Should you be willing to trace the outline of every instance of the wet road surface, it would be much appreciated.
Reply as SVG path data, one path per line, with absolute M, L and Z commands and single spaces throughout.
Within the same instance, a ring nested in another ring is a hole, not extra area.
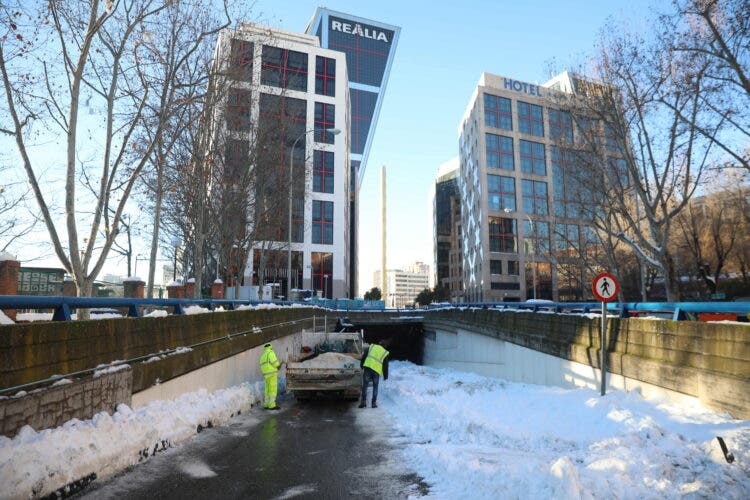
M 246 414 L 233 418 L 225 426 L 207 429 L 190 440 L 154 456 L 147 461 L 102 482 L 95 481 L 75 498 L 147 498 L 170 499 L 203 498 L 246 498 L 274 499 L 303 498 L 394 498 L 419 497 L 428 493 L 426 486 L 416 474 L 405 469 L 397 453 L 382 436 L 389 432 L 383 407 L 358 409 L 356 402 L 330 401 L 298 402 L 287 396 L 279 402 L 283 407 L 278 411 L 268 411 L 254 407 Z

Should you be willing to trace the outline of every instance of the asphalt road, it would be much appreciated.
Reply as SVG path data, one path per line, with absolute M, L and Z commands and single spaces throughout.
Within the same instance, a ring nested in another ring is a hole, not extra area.
M 328 401 L 296 402 L 288 396 L 279 402 L 284 406 L 279 412 L 253 408 L 248 414 L 235 417 L 225 426 L 207 429 L 182 445 L 171 448 L 104 482 L 96 481 L 79 494 L 76 498 L 104 499 L 112 498 L 184 499 L 188 498 L 257 499 L 326 498 L 394 498 L 419 497 L 428 493 L 427 487 L 417 475 L 405 469 L 397 453 L 382 436 L 389 433 L 382 407 L 358 409 L 356 402 Z

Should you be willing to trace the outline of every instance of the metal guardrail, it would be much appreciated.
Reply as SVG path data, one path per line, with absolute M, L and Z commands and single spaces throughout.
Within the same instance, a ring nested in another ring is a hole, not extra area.
M 373 310 L 407 312 L 416 311 L 412 309 L 386 309 L 382 301 L 366 301 L 350 299 L 323 299 L 301 302 L 269 300 L 198 299 L 99 298 L 90 297 L 40 296 L 0 296 L 0 309 L 53 309 L 53 321 L 70 321 L 72 310 L 83 309 L 128 308 L 128 317 L 139 317 L 143 307 L 171 308 L 173 314 L 184 314 L 186 307 L 195 305 L 212 310 L 220 306 L 231 311 L 241 306 L 255 306 L 263 304 L 285 305 L 300 304 L 341 311 L 362 311 Z M 691 320 L 699 319 L 701 314 L 713 313 L 736 314 L 738 319 L 747 320 L 750 316 L 750 302 L 629 302 L 629 303 L 607 303 L 607 312 L 615 312 L 621 317 L 636 316 L 642 314 L 653 314 L 670 317 L 675 320 Z M 426 309 L 461 308 L 481 308 L 527 310 L 534 312 L 542 311 L 595 313 L 601 310 L 601 302 L 530 302 L 495 302 L 443 303 L 430 305 Z
M 607 303 L 607 312 L 617 312 L 619 317 L 630 317 L 642 314 L 671 315 L 672 320 L 697 320 L 701 314 L 725 314 L 736 315 L 738 319 L 750 320 L 750 302 L 630 302 L 626 303 Z M 475 302 L 471 303 L 464 303 L 432 305 L 427 309 L 458 308 L 482 308 L 528 310 L 534 312 L 542 311 L 595 313 L 601 310 L 601 302 Z
M 266 304 L 289 305 L 293 302 L 282 301 L 237 300 L 229 299 L 157 299 L 135 298 L 106 298 L 84 297 L 50 296 L 0 296 L 0 309 L 53 309 L 52 321 L 65 321 L 71 319 L 71 312 L 76 309 L 89 309 L 128 308 L 128 317 L 141 317 L 141 308 L 150 306 L 156 308 L 172 308 L 172 314 L 184 314 L 186 307 L 196 305 L 212 310 L 218 307 L 224 307 L 232 311 L 240 306 Z

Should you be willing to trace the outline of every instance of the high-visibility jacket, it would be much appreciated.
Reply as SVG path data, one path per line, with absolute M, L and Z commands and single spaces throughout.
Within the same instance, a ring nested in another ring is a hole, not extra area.
M 367 357 L 364 362 L 364 366 L 370 368 L 380 375 L 383 376 L 383 362 L 386 356 L 390 353 L 381 346 L 377 344 L 373 344 L 369 346 Z
M 278 360 L 276 355 L 272 347 L 269 346 L 264 348 L 264 351 L 259 360 L 261 370 L 264 376 L 273 374 L 277 372 L 281 364 Z

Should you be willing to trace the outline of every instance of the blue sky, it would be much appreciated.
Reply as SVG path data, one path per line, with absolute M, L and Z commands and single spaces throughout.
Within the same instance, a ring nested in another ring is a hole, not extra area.
M 474 0 L 447 3 L 421 0 L 340 1 L 332 0 L 322 4 L 297 0 L 258 0 L 253 12 L 265 24 L 293 31 L 303 31 L 317 5 L 400 26 L 402 31 L 360 194 L 360 293 L 372 286 L 373 272 L 380 264 L 379 172 L 382 165 L 387 165 L 388 251 L 388 268 L 399 268 L 419 259 L 432 264 L 431 245 L 432 234 L 430 193 L 438 167 L 458 154 L 458 124 L 482 72 L 494 73 L 533 83 L 543 83 L 549 78 L 548 65 L 554 60 L 560 70 L 580 62 L 593 51 L 598 32 L 608 17 L 637 19 L 647 17 L 650 0 L 611 1 L 503 1 Z

